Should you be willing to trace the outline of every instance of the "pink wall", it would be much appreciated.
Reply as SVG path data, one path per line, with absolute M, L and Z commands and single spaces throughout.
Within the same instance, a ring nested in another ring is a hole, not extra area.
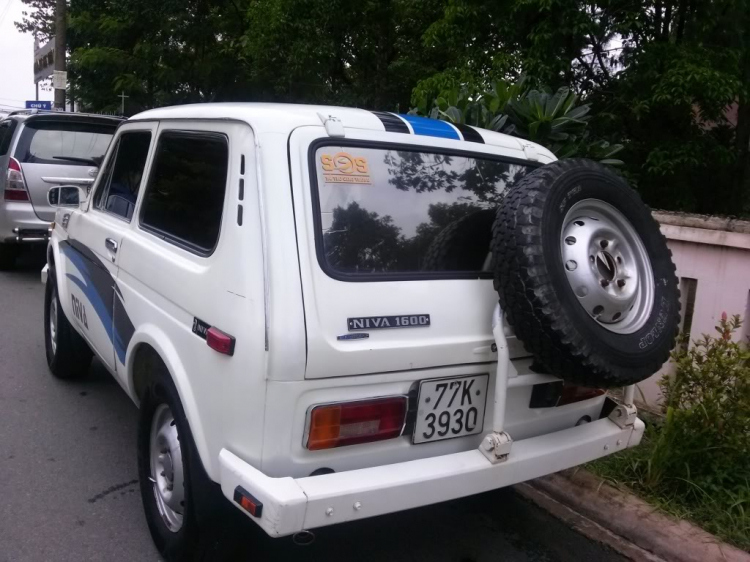
M 661 228 L 668 241 L 681 283 L 684 288 L 683 277 L 697 280 L 691 331 L 691 341 L 706 333 L 715 335 L 714 328 L 723 311 L 730 315 L 738 313 L 749 320 L 743 328 L 743 337 L 750 335 L 750 233 L 742 231 L 747 229 L 734 223 L 726 226 L 740 232 L 664 223 L 660 218 L 660 213 L 655 213 L 656 218 L 662 222 Z M 636 398 L 644 399 L 649 406 L 657 406 L 661 395 L 656 383 L 665 372 L 669 372 L 669 364 L 658 373 L 639 384 Z M 682 294 L 684 316 L 686 295 Z M 682 221 L 669 220 L 673 223 Z

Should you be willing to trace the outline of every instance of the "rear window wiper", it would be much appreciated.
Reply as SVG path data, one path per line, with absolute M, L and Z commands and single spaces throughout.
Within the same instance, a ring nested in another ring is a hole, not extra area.
M 97 163 L 93 158 L 89 158 L 66 156 L 53 156 L 52 159 L 66 160 L 74 162 L 78 162 L 86 164 L 95 167 L 99 167 L 99 163 Z

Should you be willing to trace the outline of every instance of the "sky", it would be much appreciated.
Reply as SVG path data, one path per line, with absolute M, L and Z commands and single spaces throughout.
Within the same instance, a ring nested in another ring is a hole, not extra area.
M 0 76 L 0 111 L 16 108 L 23 108 L 25 100 L 35 100 L 35 88 L 33 78 L 33 38 L 31 34 L 23 34 L 16 29 L 14 22 L 20 21 L 24 5 L 20 0 L 0 0 L 0 69 L 2 69 Z M 42 83 L 40 83 L 39 100 L 53 100 L 53 95 L 51 88 L 47 91 L 42 91 Z

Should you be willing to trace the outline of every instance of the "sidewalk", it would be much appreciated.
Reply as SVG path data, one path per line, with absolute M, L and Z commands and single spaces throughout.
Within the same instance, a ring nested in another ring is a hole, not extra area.
M 632 494 L 617 489 L 582 469 L 577 469 L 550 475 L 516 486 L 517 491 L 525 498 L 546 510 L 589 538 L 605 544 L 631 560 L 638 562 L 750 562 L 750 554 L 723 542 L 711 534 L 688 522 L 671 518 Z

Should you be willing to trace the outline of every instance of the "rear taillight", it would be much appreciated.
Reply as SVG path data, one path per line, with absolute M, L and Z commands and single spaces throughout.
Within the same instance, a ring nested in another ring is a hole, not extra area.
M 316 406 L 311 409 L 306 447 L 310 450 L 320 450 L 394 438 L 401 435 L 404 425 L 407 408 L 407 397 L 395 397 Z
M 29 198 L 20 164 L 16 159 L 11 157 L 9 160 L 8 169 L 6 177 L 6 183 L 4 191 L 4 199 L 8 201 L 28 201 Z
M 601 396 L 607 392 L 603 389 L 577 386 L 559 381 L 558 382 L 546 383 L 534 385 L 529 406 L 531 408 L 546 408 L 557 407 L 582 401 Z
M 565 385 L 557 405 L 561 406 L 582 401 L 601 396 L 607 392 L 603 389 L 569 385 Z

